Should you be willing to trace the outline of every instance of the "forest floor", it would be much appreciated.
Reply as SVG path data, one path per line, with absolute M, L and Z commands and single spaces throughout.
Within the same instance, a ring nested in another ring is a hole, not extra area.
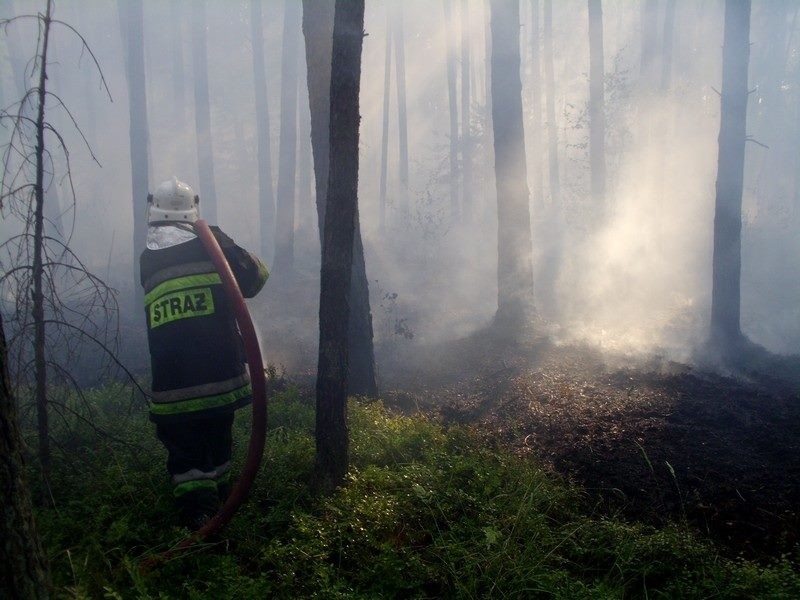
M 402 411 L 432 413 L 445 422 L 472 426 L 491 447 L 503 446 L 522 456 L 532 456 L 582 486 L 601 512 L 660 525 L 669 519 L 684 520 L 728 549 L 732 555 L 776 556 L 795 547 L 800 531 L 800 410 L 796 387 L 766 377 L 734 378 L 694 370 L 688 366 L 657 358 L 639 359 L 612 356 L 587 347 L 555 345 L 543 337 L 513 349 L 486 330 L 468 338 L 402 353 L 382 375 L 383 398 L 388 406 Z

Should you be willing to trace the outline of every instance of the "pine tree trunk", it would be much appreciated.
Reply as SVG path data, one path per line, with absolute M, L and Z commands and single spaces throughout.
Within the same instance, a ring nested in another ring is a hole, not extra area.
M 455 44 L 452 15 L 452 0 L 443 0 L 447 50 L 446 59 L 450 128 L 449 161 L 450 168 L 449 177 L 451 210 L 454 220 L 460 220 L 461 210 L 459 203 L 458 149 L 459 145 L 458 116 L 456 82 L 457 77 Z
M 359 115 L 359 98 L 363 34 L 364 0 L 336 0 L 333 36 L 330 99 L 330 163 L 321 270 L 319 363 L 317 387 L 315 483 L 318 489 L 328 491 L 343 483 L 349 465 L 347 420 L 349 299 L 358 208 Z
M 663 31 L 663 44 L 660 86 L 662 92 L 668 91 L 671 86 L 672 67 L 673 57 L 674 29 L 675 10 L 676 6 L 676 0 L 667 0 L 666 4 Z
M 531 0 L 531 61 L 532 65 L 530 82 L 529 86 L 531 91 L 531 135 L 532 139 L 530 143 L 531 153 L 531 164 L 533 169 L 532 178 L 533 185 L 532 196 L 532 204 L 534 208 L 534 217 L 542 210 L 543 197 L 542 142 L 541 72 L 540 33 L 540 22 L 539 17 L 540 9 L 539 0 Z
M 472 195 L 472 163 L 471 130 L 470 58 L 469 40 L 470 34 L 469 4 L 468 0 L 462 0 L 460 7 L 461 27 L 461 117 L 462 185 L 462 210 L 465 221 L 471 219 L 474 211 Z
M 51 9 L 52 1 L 48 0 L 46 13 L 43 20 L 42 43 L 42 51 L 38 58 L 39 76 L 37 95 L 36 144 L 36 166 L 34 225 L 34 240 L 32 270 L 32 316 L 34 327 L 35 400 L 37 411 L 37 421 L 39 454 L 45 485 L 49 485 L 51 464 L 46 376 L 44 299 L 43 286 L 44 271 L 43 264 L 44 236 L 44 162 L 46 158 L 46 150 L 44 144 L 47 67 Z
M 213 148 L 211 131 L 207 57 L 206 12 L 206 0 L 192 0 L 192 41 L 196 134 L 200 204 L 201 216 L 210 223 L 218 223 L 217 202 L 215 186 Z
M 558 160 L 558 149 L 557 126 L 555 114 L 554 70 L 553 61 L 552 18 L 552 0 L 544 0 L 543 11 L 543 36 L 544 58 L 546 116 L 548 136 L 549 173 L 549 187 L 551 203 L 558 202 L 560 195 L 560 184 Z
M 395 45 L 396 67 L 396 76 L 398 111 L 398 146 L 399 178 L 400 188 L 398 192 L 398 207 L 404 212 L 408 211 L 409 177 L 408 136 L 408 126 L 406 92 L 404 21 L 403 3 L 397 1 L 394 5 L 394 24 L 392 36 Z
M 381 160 L 379 190 L 379 229 L 382 235 L 385 231 L 388 176 L 388 147 L 391 67 L 391 42 L 392 34 L 391 13 L 387 10 L 385 41 L 384 84 L 383 97 L 382 133 L 381 142 Z
M 27 486 L 22 452 L 23 444 L 17 422 L 17 407 L 12 395 L 8 372 L 7 350 L 1 315 L 0 316 L 0 510 L 2 517 L 0 524 L 0 597 L 12 600 L 44 599 L 49 597 L 47 564 L 35 528 L 29 491 Z
M 258 166 L 260 253 L 265 260 L 271 262 L 275 227 L 275 200 L 273 196 L 269 114 L 267 95 L 266 73 L 264 55 L 264 43 L 262 21 L 262 0 L 251 0 L 250 5 L 251 30 L 253 47 L 253 68 L 256 111 Z
M 595 207 L 601 210 L 604 202 L 606 182 L 605 131 L 606 126 L 604 92 L 604 62 L 602 0 L 588 0 L 590 52 L 590 96 L 589 105 L 590 127 L 590 148 L 591 192 Z
M 723 352 L 741 341 L 740 316 L 741 238 L 742 221 L 741 216 L 744 169 L 748 91 L 749 36 L 751 0 L 726 0 L 723 51 L 723 67 L 718 167 L 714 225 L 713 273 L 711 319 L 711 341 Z
M 492 97 L 498 220 L 498 306 L 496 321 L 502 327 L 518 332 L 524 330 L 533 314 L 533 291 L 532 248 L 521 94 L 519 35 L 519 0 L 491 0 L 492 64 Z
M 294 268 L 294 226 L 297 134 L 297 103 L 298 75 L 297 71 L 299 46 L 299 38 L 301 27 L 301 5 L 295 0 L 286 0 L 284 4 L 284 15 L 281 66 L 281 92 L 279 154 L 275 243 L 275 276 L 290 276 Z
M 305 39 L 309 98 L 311 114 L 311 135 L 314 163 L 320 242 L 324 236 L 325 202 L 327 195 L 330 158 L 330 104 L 333 21 L 333 3 L 328 0 L 303 0 L 303 30 Z M 374 356 L 372 319 L 369 300 L 369 291 L 358 214 L 356 214 L 351 288 L 350 337 L 350 362 L 349 393 L 353 395 L 377 396 L 377 380 Z
M 149 184 L 149 143 L 143 41 L 143 15 L 142 0 L 119 0 L 118 4 L 123 35 L 128 87 L 129 111 L 129 134 L 132 187 L 134 289 L 136 297 L 137 306 L 143 302 L 143 292 L 139 283 L 139 256 L 144 249 L 147 227 L 145 210 Z
M 183 55 L 183 39 L 182 32 L 183 14 L 185 7 L 182 0 L 170 0 L 171 34 L 170 38 L 171 50 L 171 66 L 175 127 L 177 131 L 183 132 L 186 118 L 185 100 L 185 89 Z
M 651 90 L 655 80 L 655 70 L 657 39 L 658 9 L 658 0 L 644 0 L 642 4 L 641 55 L 640 77 L 646 90 Z

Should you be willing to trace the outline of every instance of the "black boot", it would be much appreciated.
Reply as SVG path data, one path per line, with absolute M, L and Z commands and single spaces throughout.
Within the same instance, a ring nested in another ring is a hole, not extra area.
M 184 494 L 177 499 L 182 524 L 192 531 L 197 531 L 202 527 L 218 512 L 220 504 L 215 490 L 209 489 L 202 489 Z

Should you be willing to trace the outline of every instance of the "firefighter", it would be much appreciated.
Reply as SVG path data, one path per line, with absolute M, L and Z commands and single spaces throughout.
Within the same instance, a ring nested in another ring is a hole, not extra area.
M 250 403 L 252 394 L 242 341 L 220 279 L 192 225 L 199 217 L 199 199 L 190 186 L 174 178 L 161 184 L 148 199 L 148 228 L 146 248 L 140 258 L 141 283 L 145 293 L 144 301 L 152 372 L 152 399 L 150 405 L 150 419 L 155 423 L 157 436 L 168 451 L 167 469 L 172 479 L 174 496 L 183 524 L 196 531 L 215 514 L 231 490 L 230 467 L 234 411 Z M 238 246 L 217 227 L 211 227 L 245 297 L 253 297 L 261 290 L 268 277 L 267 267 L 256 257 Z

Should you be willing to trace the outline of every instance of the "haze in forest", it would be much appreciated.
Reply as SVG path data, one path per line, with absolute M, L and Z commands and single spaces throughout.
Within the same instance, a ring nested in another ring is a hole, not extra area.
M 521 2 L 521 67 L 528 179 L 531 201 L 536 305 L 543 329 L 558 342 L 584 341 L 619 352 L 657 354 L 689 362 L 707 335 L 710 317 L 712 244 L 722 68 L 723 2 L 675 2 L 671 70 L 663 81 L 665 3 L 659 3 L 652 57 L 645 67 L 642 13 L 639 3 L 620 0 L 603 1 L 607 187 L 601 203 L 591 193 L 589 161 L 589 24 L 586 1 L 552 2 L 553 92 L 559 190 L 550 185 L 545 97 L 540 98 L 541 123 L 537 140 L 534 118 L 532 39 L 542 54 L 542 15 L 535 30 L 531 2 Z M 389 350 L 462 337 L 489 324 L 497 308 L 497 224 L 491 143 L 487 144 L 487 7 L 482 0 L 450 2 L 451 60 L 455 60 L 459 136 L 463 137 L 464 45 L 467 41 L 471 169 L 466 187 L 450 174 L 451 128 L 448 93 L 448 31 L 442 2 L 407 0 L 400 2 L 367 2 L 361 92 L 359 207 L 377 346 Z M 761 0 L 753 2 L 748 115 L 742 233 L 742 331 L 755 342 L 778 354 L 795 354 L 800 343 L 800 197 L 800 39 L 797 3 Z M 284 35 L 296 36 L 295 266 L 299 278 L 316 279 L 320 269 L 305 60 L 300 27 L 285 33 L 283 0 L 262 2 L 267 107 L 256 107 L 253 85 L 253 54 L 249 3 L 209 0 L 205 14 L 213 162 L 219 223 L 242 247 L 261 247 L 258 209 L 256 111 L 268 109 L 273 193 L 279 180 Z M 50 84 L 70 108 L 103 168 L 94 164 L 65 113 L 54 106 L 49 113 L 69 144 L 77 203 L 74 210 L 66 204 L 68 181 L 55 181 L 66 230 L 75 222 L 72 245 L 89 267 L 120 291 L 123 327 L 142 327 L 141 310 L 134 302 L 128 93 L 117 3 L 110 0 L 58 0 L 54 14 L 78 27 L 100 62 L 114 102 L 109 102 L 78 43 L 63 37 L 53 39 Z M 186 4 L 145 0 L 143 20 L 150 162 L 149 189 L 174 175 L 193 185 L 203 199 L 195 137 L 192 23 Z M 36 37 L 19 37 L 0 44 L 0 86 L 4 106 L 17 99 L 16 66 L 34 56 Z M 397 40 L 403 41 L 409 183 L 401 181 Z M 386 199 L 383 227 L 380 207 L 387 34 L 391 29 Z M 16 0 L 0 7 L 3 16 L 41 11 L 40 2 Z M 314 319 L 296 320 L 297 335 L 313 347 L 317 337 Z M 279 340 L 262 336 L 268 358 L 290 362 Z M 250 306 L 264 329 L 274 316 L 257 299 Z M 3 214 L 1 239 L 15 235 L 17 223 Z M 459 217 L 452 212 L 452 185 L 466 209 Z M 296 298 L 312 317 L 319 297 Z M 145 211 L 145 198 L 135 198 L 136 210 Z M 272 286 L 281 285 L 281 272 L 273 272 Z

